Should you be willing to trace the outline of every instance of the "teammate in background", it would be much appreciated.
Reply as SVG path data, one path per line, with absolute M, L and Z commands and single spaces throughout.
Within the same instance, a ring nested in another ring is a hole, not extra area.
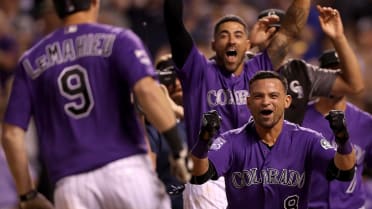
M 135 94 L 147 118 L 165 137 L 172 151 L 170 158 L 175 175 L 183 182 L 189 180 L 191 163 L 187 163 L 187 150 L 183 143 L 176 124 L 176 119 L 163 93 L 154 79 L 155 72 L 151 62 L 139 38 L 129 30 L 96 23 L 100 4 L 99 0 L 62 1 L 54 0 L 54 5 L 59 16 L 63 20 L 64 26 L 45 37 L 22 56 L 17 69 L 3 128 L 2 143 L 11 171 L 16 181 L 16 186 L 23 209 L 37 209 L 52 208 L 51 204 L 40 194 L 36 191 L 27 168 L 28 164 L 24 148 L 24 134 L 31 116 L 34 117 L 39 139 L 39 151 L 53 183 L 56 187 L 54 195 L 56 209 L 90 209 L 94 208 L 119 209 L 146 208 L 170 208 L 170 201 L 154 171 L 148 156 L 143 131 L 130 98 L 131 92 Z
M 192 183 L 201 184 L 210 179 L 216 179 L 220 176 L 224 176 L 226 180 L 226 192 L 229 209 L 250 208 L 254 209 L 259 208 L 281 209 L 286 208 L 307 209 L 311 172 L 314 170 L 331 179 L 337 178 L 341 180 L 350 181 L 354 173 L 355 154 L 347 136 L 347 130 L 343 123 L 343 112 L 330 112 L 327 118 L 336 136 L 337 153 L 322 135 L 314 131 L 299 126 L 284 120 L 284 110 L 290 106 L 291 98 L 287 93 L 287 82 L 283 76 L 273 71 L 263 71 L 256 74 L 249 82 L 249 95 L 247 99 L 247 105 L 252 114 L 253 119 L 240 128 L 231 130 L 222 134 L 215 139 L 209 150 L 208 144 L 219 125 L 214 125 L 216 120 L 207 113 L 205 119 L 212 122 L 203 123 L 199 140 L 197 144 L 198 155 L 193 158 L 195 166 L 193 172 Z
M 302 126 L 321 132 L 331 144 L 335 144 L 335 137 L 332 131 L 326 124 L 328 122 L 323 118 L 332 110 L 339 110 L 345 112 L 345 118 L 350 140 L 356 152 L 356 172 L 351 182 L 328 181 L 323 175 L 317 172 L 313 172 L 311 182 L 311 189 L 309 201 L 309 209 L 356 209 L 363 208 L 366 196 L 363 186 L 362 177 L 363 168 L 365 164 L 369 167 L 372 167 L 372 136 L 369 132 L 372 126 L 372 116 L 348 102 L 344 96 L 327 98 L 321 96 L 318 101 L 308 106 Z M 335 69 L 333 70 L 340 73 L 340 62 L 339 57 L 334 50 L 330 50 L 323 53 L 319 60 L 321 68 Z
M 349 44 L 344 33 L 342 21 L 338 11 L 329 7 L 316 6 L 320 14 L 319 19 L 322 30 L 330 40 L 339 55 L 340 62 L 340 66 L 342 73 L 336 73 L 308 63 L 300 59 L 288 59 L 278 71 L 287 78 L 289 86 L 288 92 L 292 97 L 292 102 L 290 107 L 286 110 L 285 119 L 294 123 L 301 124 L 305 114 L 308 102 L 314 97 L 322 96 L 325 97 L 334 96 L 339 97 L 345 95 L 350 95 L 359 93 L 364 89 L 364 85 L 359 64 L 357 58 Z M 256 30 L 252 30 L 250 37 L 252 45 L 259 51 L 263 51 L 270 42 L 263 41 L 260 34 L 252 33 Z M 258 19 L 272 15 L 276 15 L 283 18 L 285 12 L 277 9 L 270 9 L 262 11 L 259 15 Z M 280 22 L 272 25 L 274 28 L 280 28 Z
M 263 53 L 247 61 L 245 54 L 250 47 L 250 43 L 248 39 L 248 30 L 246 24 L 240 17 L 233 15 L 224 16 L 216 23 L 213 34 L 212 48 L 216 54 L 216 59 L 210 60 L 199 51 L 185 27 L 183 21 L 183 0 L 164 0 L 164 16 L 168 35 L 170 42 L 172 54 L 182 86 L 184 100 L 185 120 L 188 143 L 190 150 L 197 140 L 200 126 L 201 115 L 211 109 L 215 109 L 222 115 L 223 119 L 221 126 L 221 131 L 226 131 L 230 129 L 239 127 L 247 121 L 250 115 L 246 105 L 246 98 L 248 94 L 248 81 L 258 70 L 271 70 L 279 68 L 285 57 L 290 43 L 298 35 L 305 24 L 308 16 L 311 0 L 294 0 L 287 12 L 282 27 L 273 37 L 271 43 Z M 202 208 L 225 209 L 227 205 L 223 177 L 219 181 L 211 182 L 202 186 L 196 185 L 187 185 L 184 194 L 185 209 Z M 271 37 L 272 29 L 267 29 L 267 23 L 277 21 L 279 17 L 266 17 L 257 28 L 261 37 Z
M 170 196 L 172 205 L 172 209 L 183 209 L 183 202 L 182 193 L 184 190 L 184 184 L 176 179 L 170 172 L 170 165 L 168 159 L 170 151 L 169 147 L 166 142 L 163 136 L 150 124 L 146 123 L 146 129 L 152 152 L 156 155 L 156 171 L 160 179 L 165 185 L 167 192 Z M 175 67 L 170 54 L 167 54 L 160 57 L 156 64 L 156 69 L 159 79 L 162 88 L 166 96 L 171 104 L 171 107 L 176 116 L 179 127 L 180 126 L 185 139 L 186 139 L 186 135 L 185 130 L 183 119 L 182 94 L 182 90 L 180 82 L 176 76 Z

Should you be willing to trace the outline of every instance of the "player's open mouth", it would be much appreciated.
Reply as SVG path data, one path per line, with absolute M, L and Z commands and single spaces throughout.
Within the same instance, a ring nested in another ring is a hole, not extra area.
M 231 50 L 226 51 L 226 57 L 228 62 L 232 62 L 236 61 L 237 53 L 237 51 L 235 50 L 229 49 Z
M 266 116 L 271 114 L 272 113 L 274 112 L 271 110 L 263 110 L 259 112 L 261 113 L 259 114 L 261 114 Z

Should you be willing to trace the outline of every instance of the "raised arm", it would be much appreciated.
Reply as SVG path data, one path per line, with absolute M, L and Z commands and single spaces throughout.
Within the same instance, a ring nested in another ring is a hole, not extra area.
M 319 21 L 323 31 L 331 41 L 338 55 L 340 62 L 340 67 L 342 71 L 336 79 L 332 87 L 331 94 L 335 96 L 342 96 L 346 94 L 356 94 L 361 92 L 364 88 L 364 83 L 361 72 L 360 66 L 356 56 L 348 42 L 345 35 L 341 18 L 339 12 L 335 9 L 328 7 L 316 6 L 320 14 Z
M 202 119 L 202 123 L 201 128 L 199 134 L 199 138 L 196 144 L 191 150 L 191 157 L 194 164 L 194 168 L 192 173 L 192 177 L 190 182 L 193 184 L 202 184 L 211 179 L 217 179 L 217 173 L 212 163 L 208 159 L 208 151 L 211 144 L 214 136 L 220 128 L 221 118 L 215 109 L 203 114 Z
M 350 181 L 353 177 L 355 172 L 356 156 L 351 143 L 349 139 L 349 135 L 347 129 L 345 121 L 345 114 L 341 111 L 335 110 L 331 110 L 326 118 L 329 122 L 330 126 L 333 131 L 335 136 L 335 140 L 337 144 L 337 151 L 334 157 L 333 161 L 330 165 L 328 169 L 327 178 L 331 179 L 335 178 L 341 181 Z
M 190 35 L 187 31 L 184 25 L 183 20 L 183 0 L 164 0 L 164 18 L 166 26 L 168 36 L 170 43 L 172 55 L 175 64 L 178 68 L 182 68 L 188 56 L 191 51 L 193 45 L 193 41 Z
M 272 40 L 268 46 L 267 51 L 273 65 L 276 70 L 280 67 L 283 61 L 288 53 L 289 48 L 289 44 L 300 34 L 300 32 L 304 27 L 308 18 L 311 0 L 294 0 L 290 6 L 287 10 L 280 28 L 278 32 L 273 36 Z

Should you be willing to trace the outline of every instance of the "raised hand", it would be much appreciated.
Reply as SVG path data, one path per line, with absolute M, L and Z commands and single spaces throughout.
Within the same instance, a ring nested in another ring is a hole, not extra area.
M 202 119 L 201 128 L 199 135 L 200 138 L 205 140 L 209 140 L 216 134 L 220 127 L 221 121 L 222 121 L 221 117 L 216 110 L 212 110 L 205 113 L 202 115 Z
M 249 34 L 249 39 L 252 45 L 252 47 L 256 47 L 256 46 L 262 49 L 266 48 L 277 29 L 276 27 L 270 27 L 271 25 L 279 22 L 280 21 L 279 16 L 275 15 L 271 15 L 259 19 L 254 25 L 251 30 Z
M 330 7 L 322 7 L 318 5 L 317 4 L 317 8 L 319 12 L 319 21 L 322 29 L 325 34 L 332 39 L 334 39 L 340 36 L 344 36 L 344 30 L 341 18 L 339 13 L 338 10 L 334 9 Z
M 342 145 L 348 140 L 349 136 L 347 129 L 344 112 L 343 111 L 335 110 L 331 110 L 325 118 L 329 121 L 329 124 L 334 133 L 336 142 L 337 144 Z

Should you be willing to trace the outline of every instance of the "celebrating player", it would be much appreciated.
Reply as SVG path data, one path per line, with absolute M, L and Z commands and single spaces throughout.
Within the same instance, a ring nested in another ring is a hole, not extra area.
M 356 171 L 354 177 L 351 182 L 329 181 L 321 174 L 313 171 L 311 183 L 311 191 L 309 199 L 309 209 L 329 208 L 336 209 L 346 208 L 350 209 L 355 208 L 363 208 L 366 196 L 362 176 L 364 166 L 372 167 L 372 135 L 368 133 L 372 125 L 372 116 L 353 105 L 343 96 L 341 97 L 331 97 L 333 98 L 320 97 L 318 101 L 308 106 L 303 122 L 303 126 L 321 132 L 331 144 L 335 144 L 335 137 L 331 129 L 324 125 L 328 122 L 324 119 L 324 115 L 328 114 L 332 110 L 339 110 L 345 112 L 345 119 L 350 140 L 356 152 Z M 321 67 L 340 74 L 340 59 L 335 50 L 326 50 L 319 59 Z
M 286 55 L 289 44 L 299 33 L 305 24 L 308 16 L 311 0 L 294 0 L 288 9 L 281 29 L 276 33 L 266 51 L 247 62 L 245 52 L 250 48 L 246 23 L 240 17 L 233 15 L 224 16 L 215 24 L 213 35 L 212 47 L 216 54 L 215 59 L 209 60 L 198 50 L 191 37 L 185 28 L 182 18 L 183 10 L 183 0 L 164 0 L 164 16 L 171 47 L 172 54 L 182 86 L 184 100 L 185 120 L 188 143 L 190 150 L 197 141 L 201 114 L 215 108 L 224 118 L 221 125 L 221 131 L 226 131 L 230 129 L 239 127 L 247 121 L 250 115 L 249 111 L 246 107 L 246 98 L 248 94 L 248 81 L 257 71 L 278 69 Z M 208 209 L 226 209 L 226 199 L 223 178 L 222 180 L 200 186 L 196 185 L 187 185 L 184 195 L 185 209 L 195 208 Z M 274 30 L 265 27 L 268 23 L 277 21 L 278 17 L 270 16 L 261 21 L 260 27 L 254 29 L 259 30 L 262 37 L 270 37 Z
M 136 114 L 130 95 L 134 93 L 147 118 L 165 137 L 172 151 L 171 160 L 173 172 L 185 183 L 191 176 L 189 172 L 191 164 L 186 162 L 187 149 L 183 144 L 176 125 L 176 119 L 163 93 L 154 79 L 155 73 L 153 66 L 139 38 L 129 30 L 96 23 L 100 4 L 100 0 L 53 0 L 58 15 L 62 18 L 64 26 L 45 37 L 22 56 L 19 63 L 8 107 L 5 116 L 5 124 L 3 130 L 2 141 L 8 162 L 16 182 L 17 191 L 20 195 L 21 205 L 23 209 L 37 209 L 52 208 L 51 204 L 36 191 L 30 177 L 23 139 L 30 117 L 34 117 L 40 141 L 39 151 L 42 159 L 45 163 L 52 182 L 56 187 L 54 194 L 55 206 L 59 209 L 99 209 L 170 208 L 170 201 L 152 168 L 147 152 L 143 131 Z
M 195 166 L 191 183 L 201 184 L 210 179 L 216 179 L 220 176 L 225 176 L 228 209 L 250 208 L 290 209 L 307 209 L 308 197 L 311 171 L 315 170 L 332 179 L 346 180 L 350 181 L 354 173 L 355 154 L 347 137 L 347 131 L 344 125 L 342 112 L 331 112 L 327 118 L 336 136 L 337 153 L 334 149 L 322 135 L 309 129 L 306 129 L 284 120 L 284 110 L 290 106 L 291 98 L 287 93 L 287 84 L 284 77 L 272 71 L 263 71 L 256 74 L 249 82 L 249 91 L 250 95 L 247 99 L 247 104 L 253 114 L 253 119 L 240 128 L 231 130 L 216 138 L 209 150 L 209 141 L 218 126 L 212 114 L 208 113 L 201 130 L 200 138 L 197 145 L 198 156 L 193 158 Z

